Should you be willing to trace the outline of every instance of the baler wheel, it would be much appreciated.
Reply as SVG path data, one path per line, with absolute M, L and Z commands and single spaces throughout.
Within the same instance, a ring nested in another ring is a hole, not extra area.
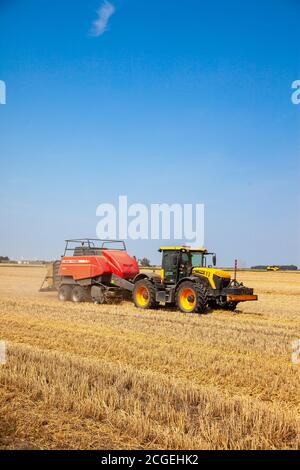
M 77 285 L 78 286 L 73 287 L 71 294 L 71 298 L 73 302 L 84 302 L 88 300 L 88 294 L 85 288 L 81 286 Z
M 71 297 L 72 287 L 68 285 L 63 285 L 59 288 L 58 297 L 60 301 L 67 301 L 71 300 Z

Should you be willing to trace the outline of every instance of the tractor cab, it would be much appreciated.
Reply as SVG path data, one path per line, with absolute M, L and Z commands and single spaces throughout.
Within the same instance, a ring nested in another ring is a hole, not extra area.
M 216 257 L 215 253 L 210 253 L 204 248 L 193 248 L 186 246 L 162 246 L 159 250 L 162 254 L 161 281 L 166 284 L 176 284 L 183 278 L 191 276 L 195 268 L 202 268 L 207 266 L 208 257 L 212 255 L 212 263 L 215 267 L 216 261 Z

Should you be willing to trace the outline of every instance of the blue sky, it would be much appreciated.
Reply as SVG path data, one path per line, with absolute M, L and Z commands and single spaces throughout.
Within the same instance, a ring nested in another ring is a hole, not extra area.
M 0 203 L 0 255 L 48 258 L 61 255 L 64 238 L 96 235 L 96 207 L 103 202 L 116 203 L 120 194 L 127 194 L 129 203 L 205 203 L 205 245 L 218 253 L 218 264 L 228 265 L 237 257 L 248 265 L 263 263 L 300 263 L 299 196 L 300 107 L 291 103 L 292 81 L 300 79 L 299 26 L 300 3 L 295 0 L 233 0 L 209 2 L 197 0 L 173 1 L 112 0 L 113 10 L 104 32 L 94 24 L 103 1 L 0 0 L 0 77 L 7 85 L 7 104 L 0 106 L 0 156 L 1 168 Z M 157 242 L 128 242 L 131 254 L 146 255 L 158 263 Z

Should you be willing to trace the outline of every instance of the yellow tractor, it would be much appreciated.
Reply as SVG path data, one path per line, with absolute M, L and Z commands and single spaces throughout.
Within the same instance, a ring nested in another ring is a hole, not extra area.
M 271 266 L 267 266 L 267 271 L 278 271 L 280 268 L 279 267 L 274 265 L 269 265 Z
M 162 246 L 159 250 L 162 254 L 162 263 L 160 275 L 153 273 L 141 273 L 134 279 L 133 300 L 137 308 L 148 309 L 155 308 L 160 304 L 176 305 L 179 310 L 186 313 L 204 313 L 210 308 L 220 308 L 233 311 L 239 302 L 257 300 L 257 295 L 253 295 L 253 290 L 236 281 L 235 275 L 233 280 L 229 273 L 223 270 L 215 268 L 216 262 L 216 253 L 209 253 L 205 248 L 193 248 L 186 246 Z M 213 264 L 208 264 L 210 259 Z

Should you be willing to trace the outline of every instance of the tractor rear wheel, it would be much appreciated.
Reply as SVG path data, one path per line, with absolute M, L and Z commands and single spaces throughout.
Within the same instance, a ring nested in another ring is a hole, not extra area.
M 70 301 L 71 299 L 71 295 L 72 287 L 69 285 L 62 285 L 59 289 L 58 293 L 58 297 L 60 301 Z
M 208 307 L 208 301 L 207 290 L 203 284 L 197 283 L 191 281 L 187 281 L 182 283 L 179 287 L 176 292 L 176 304 L 179 310 L 185 313 L 205 313 Z
M 133 294 L 133 299 L 134 303 L 137 308 L 146 309 L 153 309 L 157 307 L 156 296 L 156 291 L 154 286 L 151 281 L 147 279 L 143 279 L 135 283 Z
M 71 294 L 71 298 L 73 302 L 84 302 L 88 300 L 88 293 L 84 287 L 78 285 L 74 287 L 73 288 Z

